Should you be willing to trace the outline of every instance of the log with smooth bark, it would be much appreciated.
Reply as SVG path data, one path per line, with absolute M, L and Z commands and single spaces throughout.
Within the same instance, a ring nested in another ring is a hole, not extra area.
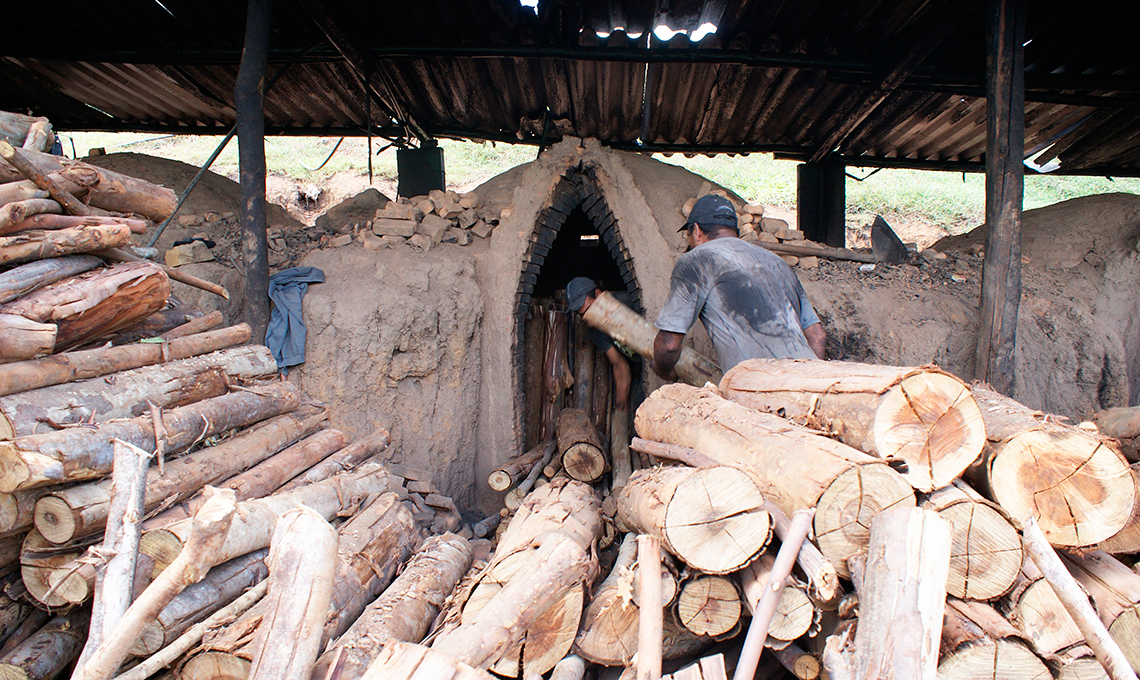
M 27 231 L 8 236 L 0 237 L 0 264 L 17 264 L 30 261 L 79 253 L 89 253 L 129 245 L 131 230 L 127 224 L 111 224 L 109 225 L 92 225 L 45 231 Z M 18 204 L 9 204 L 0 210 L 9 209 Z M 35 199 L 26 203 L 37 202 L 43 199 Z
M 164 345 L 152 343 L 137 343 L 131 345 L 70 352 L 28 361 L 0 364 L 0 396 L 100 376 L 172 360 L 176 360 L 204 354 L 247 342 L 252 334 L 248 324 L 241 324 L 173 340 Z
M 807 595 L 805 586 L 793 580 L 789 580 L 782 589 L 775 613 L 769 625 L 768 637 L 781 641 L 789 641 L 794 640 L 806 634 L 816 619 L 815 607 Z M 741 590 L 742 600 L 748 613 L 751 614 L 759 602 L 766 586 L 775 560 L 774 556 L 769 553 L 760 556 L 736 575 Z
M 59 182 L 52 178 L 35 166 L 30 160 L 26 152 L 0 140 L 0 157 L 42 190 L 47 191 L 51 198 L 59 204 L 67 214 L 85 216 L 91 214 L 91 210 L 63 187 Z
M 506 491 L 526 477 L 534 466 L 542 459 L 546 446 L 542 443 L 523 453 L 509 459 L 502 465 L 491 473 L 488 477 L 488 486 L 495 491 Z
M 45 199 L 50 198 L 49 194 L 38 187 L 34 183 L 27 180 L 0 184 L 0 208 L 12 203 L 16 203 L 31 199 Z M 12 223 L 9 218 L 4 221 L 9 222 L 8 226 L 0 230 L 0 235 L 5 235 L 21 230 L 15 227 L 20 223 Z
M 43 609 L 29 606 L 29 612 L 7 636 L 0 647 L 0 659 L 6 658 L 11 652 L 37 632 L 41 628 L 52 618 L 51 614 Z
M 207 331 L 220 326 L 224 319 L 224 315 L 218 310 L 214 311 L 196 318 L 190 319 L 185 322 L 167 331 L 161 333 L 161 337 L 167 341 Z
M 110 340 L 112 345 L 122 345 L 160 336 L 164 333 L 191 320 L 202 316 L 202 311 L 191 305 L 179 304 L 174 306 L 162 308 L 129 328 L 114 335 Z
M 328 416 L 322 407 L 304 405 L 293 411 L 261 422 L 214 446 L 201 449 L 166 463 L 164 475 L 155 468 L 149 469 L 144 503 L 149 512 L 160 505 L 179 502 L 208 485 L 230 477 L 243 469 L 254 465 L 315 430 Z M 111 488 L 109 479 L 47 492 L 35 506 L 35 523 L 41 534 L 50 542 L 63 543 L 100 531 L 105 523 Z
M 411 513 L 394 493 L 386 493 L 340 527 L 331 603 L 327 611 L 320 647 L 324 648 L 327 642 L 338 638 L 348 629 L 370 603 L 388 587 L 419 542 L 419 536 Z
M 73 676 L 74 680 L 103 680 L 112 677 L 129 655 L 129 651 L 142 632 L 147 622 L 154 619 L 165 606 L 187 587 L 201 580 L 211 567 L 222 562 L 219 555 L 235 515 L 235 504 L 231 492 L 217 491 L 192 520 L 192 526 L 186 546 L 175 559 L 170 568 L 158 576 L 131 605 L 123 617 L 82 667 L 77 668 Z
M 636 534 L 628 533 L 620 545 L 616 559 L 608 576 L 596 589 L 585 612 L 575 642 L 579 654 L 592 662 L 608 666 L 628 666 L 636 653 L 638 646 L 638 623 L 640 610 L 633 597 L 637 550 Z
M 361 680 L 411 680 L 421 678 L 448 678 L 448 680 L 493 680 L 494 676 L 455 659 L 451 654 L 415 644 L 395 641 L 388 644 L 382 649 L 363 675 Z
M 494 557 L 462 605 L 462 622 L 464 626 L 472 625 L 483 617 L 482 609 L 499 593 L 521 579 L 530 579 L 537 567 L 537 547 L 554 535 L 568 539 L 587 554 L 601 533 L 600 503 L 595 492 L 587 484 L 560 477 L 532 492 L 526 497 L 500 537 Z M 524 677 L 529 672 L 545 673 L 568 652 L 576 634 L 583 604 L 581 577 L 575 565 L 547 586 L 560 593 L 545 617 L 514 632 L 521 636 L 492 660 L 494 672 L 517 677 L 521 665 Z
M 36 610 L 27 600 L 20 598 L 14 598 L 0 592 L 0 641 L 10 649 L 19 643 L 9 644 L 10 638 Z M 8 576 L 5 580 L 5 587 L 14 583 L 15 579 Z M 4 657 L 4 652 L 0 652 L 0 658 Z M 40 626 L 45 622 L 41 621 Z
M 622 303 L 610 293 L 602 292 L 589 307 L 583 317 L 589 325 L 602 331 L 649 361 L 653 360 L 653 346 L 658 331 L 650 322 Z M 678 377 L 687 384 L 700 387 L 707 382 L 719 383 L 721 373 L 715 362 L 698 354 L 688 346 L 682 348 L 680 357 L 675 367 Z
M 541 416 L 538 440 L 553 439 L 556 419 L 563 405 L 564 391 L 567 386 L 563 371 L 568 349 L 567 326 L 568 322 L 567 313 L 551 309 L 546 311 L 546 327 L 542 374 L 543 378 Z
M 563 467 L 571 478 L 588 483 L 596 481 L 606 470 L 607 462 L 599 437 L 589 417 L 584 410 L 575 408 L 564 408 L 559 412 L 556 423 L 558 450 L 561 455 Z
M 1002 508 L 986 500 L 960 479 L 953 484 L 928 496 L 923 506 L 950 520 L 952 544 L 947 592 L 954 597 L 987 601 L 998 598 L 1011 590 L 1020 571 L 1023 559 L 1020 536 L 1012 521 Z
M 0 230 L 0 236 L 22 231 L 41 230 L 56 230 L 75 227 L 98 225 L 116 225 L 123 224 L 129 227 L 133 234 L 144 234 L 148 224 L 146 220 L 119 217 L 92 215 L 83 216 L 79 215 L 67 215 L 47 213 L 30 216 L 8 227 L 6 231 Z M 1 189 L 10 185 L 0 185 Z
M 250 680 L 308 680 L 322 645 L 321 629 L 325 626 L 334 587 L 334 578 L 337 568 L 338 534 L 322 515 L 302 506 L 283 514 L 274 532 L 269 558 L 269 583 L 265 603 L 265 613 L 254 641 L 254 649 L 249 676 Z M 298 602 L 301 592 L 305 597 Z
M 483 602 L 478 612 L 464 612 L 464 624 L 436 638 L 432 645 L 433 649 L 444 650 L 458 661 L 479 668 L 490 668 L 498 659 L 511 658 L 510 650 L 521 642 L 525 653 L 530 656 L 529 646 L 523 640 L 534 639 L 533 625 L 537 623 L 573 589 L 579 588 L 590 572 L 591 559 L 581 544 L 570 535 L 559 533 L 547 533 L 527 563 L 526 570 L 517 574 Z M 566 645 L 559 645 L 560 652 L 549 662 L 525 658 L 520 665 L 515 654 L 515 671 L 505 667 L 502 672 L 513 677 L 524 677 L 541 667 L 552 668 L 568 651 L 579 616 L 573 616 L 574 628 Z M 465 609 L 471 609 L 475 593 Z M 517 668 L 523 665 L 521 676 Z
M 0 538 L 27 531 L 34 524 L 34 511 L 36 502 L 45 494 L 46 490 L 35 489 L 9 493 L 0 493 Z
M 56 138 L 50 122 L 45 118 L 40 118 L 29 127 L 28 133 L 22 145 L 23 149 L 40 152 L 47 152 L 53 145 Z
M 526 315 L 525 324 L 523 386 L 522 392 L 524 401 L 524 447 L 537 445 L 541 426 L 543 395 L 543 370 L 545 339 L 545 315 L 540 304 L 535 303 L 531 305 Z
M 87 634 L 89 611 L 77 610 L 68 614 L 55 617 L 0 661 L 0 678 L 15 680 L 50 680 L 60 674 L 78 657 Z
M 873 522 L 867 560 L 860 597 L 859 623 L 856 631 L 853 669 L 857 678 L 933 679 L 936 674 L 946 595 L 945 585 L 949 567 L 950 543 L 950 523 L 932 511 L 915 508 L 898 508 L 882 512 Z
M 159 267 L 165 272 L 170 279 L 214 294 L 229 300 L 229 291 L 218 284 L 200 278 L 188 273 L 185 269 L 171 267 L 163 263 L 159 263 Z M 97 252 L 99 256 L 110 261 L 126 263 L 133 262 L 141 262 L 146 260 L 133 252 L 130 248 L 111 247 Z
M 42 192 L 33 197 L 7 203 L 0 207 L 0 232 L 7 234 L 16 233 L 15 226 L 23 222 L 29 217 L 41 214 L 61 213 L 63 209 L 57 202 L 47 197 L 41 197 Z M 36 257 L 28 257 L 21 259 L 21 250 L 14 250 L 11 254 L 0 250 L 0 261 L 26 261 Z M 6 245 L 25 244 L 27 241 L 17 239 L 12 241 L 3 240 L 0 236 L 0 245 Z
M 639 588 L 640 613 L 638 623 L 638 653 L 635 667 L 637 680 L 658 680 L 661 676 L 664 631 L 663 630 L 663 604 L 660 597 L 661 542 L 655 536 L 644 534 L 637 536 L 638 552 L 637 563 L 643 567 Z
M 605 353 L 595 347 L 594 371 L 592 389 L 592 417 L 597 431 L 608 432 L 611 426 L 612 404 L 611 394 L 613 387 L 612 371 Z
M 1140 575 L 1118 560 L 1105 552 L 1099 550 L 1081 554 L 1062 554 L 1063 561 L 1076 580 L 1092 600 L 1099 616 L 1133 668 L 1140 668 Z
M 430 538 L 421 546 L 400 575 L 375 601 L 371 603 L 334 645 L 319 658 L 312 674 L 312 680 L 323 680 L 333 663 L 340 664 L 340 680 L 355 680 L 363 675 L 376 651 L 392 641 L 418 642 L 423 639 L 447 598 L 471 565 L 473 551 L 465 538 L 450 533 Z
M 0 304 L 8 302 L 54 282 L 82 273 L 103 265 L 103 261 L 99 258 L 91 255 L 73 255 L 39 260 L 15 267 L 0 274 Z
M 0 111 L 0 137 L 6 140 L 13 145 L 22 146 L 26 140 L 29 130 L 38 122 L 47 121 L 47 118 L 5 111 Z
M 595 352 L 595 346 L 590 336 L 590 328 L 579 318 L 575 318 L 574 325 L 574 399 L 573 406 L 586 412 L 592 419 L 593 395 L 593 380 Z
M 111 384 L 102 379 L 92 379 L 0 397 L 0 436 L 12 437 L 55 431 L 62 425 L 105 422 L 109 420 L 137 417 L 146 413 L 150 405 L 162 408 L 174 408 L 225 394 L 229 385 L 276 374 L 277 367 L 267 347 L 254 345 L 233 348 L 195 357 L 118 373 Z
M 781 359 L 750 359 L 734 366 L 722 379 L 719 390 L 724 397 L 755 409 L 768 412 L 831 434 L 848 445 L 882 459 L 906 461 L 908 470 L 902 475 L 918 490 L 927 492 L 947 486 L 979 456 L 986 441 L 980 411 L 968 387 L 956 377 L 933 367 L 898 367 L 847 362 Z
M 772 648 L 772 653 L 782 665 L 798 680 L 815 680 L 820 677 L 822 670 L 822 665 L 818 657 L 805 651 L 792 642 L 786 645 Z
M 1037 654 L 1044 658 L 1052 659 L 1061 651 L 1082 643 L 1083 636 L 1070 617 L 1064 614 L 1062 604 L 1037 567 L 1026 554 L 1021 571 L 1011 592 L 1002 599 L 1003 606 L 1009 613 L 1009 618 Z
M 380 465 L 363 465 L 358 471 L 340 474 L 323 481 L 263 498 L 239 502 L 236 521 L 227 533 L 221 547 L 216 553 L 217 561 L 212 566 L 268 546 L 278 518 L 286 512 L 296 507 L 307 506 L 329 520 L 369 495 L 387 491 L 388 479 L 386 470 Z M 191 536 L 193 520 L 182 520 L 164 528 L 147 531 L 140 542 L 140 551 L 155 558 L 155 575 L 162 573 L 184 549 Z
M 305 485 L 316 483 L 338 474 L 356 469 L 390 445 L 390 433 L 381 427 L 371 433 L 341 449 L 292 479 L 280 487 L 276 493 L 284 493 Z
M 846 577 L 846 558 L 866 547 L 874 515 L 893 506 L 912 507 L 916 503 L 912 487 L 896 472 L 876 458 L 773 415 L 759 412 L 719 397 L 715 389 L 673 384 L 657 389 L 638 409 L 635 423 L 639 436 L 665 443 L 690 447 L 720 464 L 742 469 L 756 482 L 763 496 L 788 515 L 799 509 L 815 507 L 814 532 L 820 550 L 832 561 L 839 573 Z
M 0 363 L 25 361 L 50 354 L 54 350 L 58 329 L 54 323 L 42 323 L 28 319 L 20 315 L 0 313 Z
M 981 385 L 975 385 L 972 391 L 982 410 L 988 444 L 981 471 L 991 497 L 1018 521 L 1027 516 L 1034 516 L 1048 539 L 1054 546 L 1077 547 L 1094 545 L 1116 534 L 1129 522 L 1136 499 L 1136 489 L 1127 462 L 1111 440 L 1073 427 L 1069 427 Z
M 633 470 L 630 448 L 630 415 L 628 410 L 615 410 L 612 414 L 610 434 L 610 457 L 612 468 L 612 475 L 611 488 L 619 489 L 627 483 Z
M 92 428 L 71 428 L 52 433 L 32 435 L 0 443 L 0 491 L 6 492 L 72 481 L 81 481 L 103 476 L 110 472 L 113 451 L 112 438 L 126 441 L 144 450 L 153 451 L 156 447 L 153 418 L 148 415 L 129 420 L 104 423 Z M 294 409 L 299 405 L 299 389 L 287 382 L 260 384 L 256 389 L 238 391 L 171 410 L 163 415 L 167 453 L 185 450 L 201 439 L 232 429 L 242 427 Z
M 770 536 L 771 522 L 764 505 L 765 500 L 753 479 L 745 472 L 731 467 L 719 466 L 699 469 L 680 467 L 649 468 L 637 471 L 618 495 L 618 516 L 625 525 L 640 532 L 657 536 L 668 551 L 696 570 L 713 574 L 724 574 L 736 571 L 753 559 L 767 544 Z
M 174 192 L 141 179 L 127 176 L 80 161 L 28 150 L 26 157 L 38 169 L 62 185 L 69 193 L 86 199 L 91 206 L 115 212 L 140 214 L 155 222 L 161 222 L 172 215 L 177 198 Z M 0 161 L 0 182 L 22 179 L 23 175 L 10 166 L 7 162 Z
M 234 559 L 212 568 L 202 580 L 188 587 L 176 596 L 159 614 L 155 619 L 145 625 L 139 638 L 129 652 L 134 656 L 150 656 L 173 642 L 192 626 L 222 608 L 267 577 L 268 573 L 267 557 L 269 549 L 262 549 Z

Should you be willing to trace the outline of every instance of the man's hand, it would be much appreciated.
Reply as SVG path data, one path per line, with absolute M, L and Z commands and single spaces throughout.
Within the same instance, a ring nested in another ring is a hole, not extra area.
M 654 339 L 654 353 L 652 368 L 658 375 L 667 380 L 676 381 L 678 377 L 675 371 L 675 366 L 681 355 L 682 344 L 685 336 L 684 334 L 660 330 Z
M 822 360 L 826 359 L 826 333 L 821 323 L 817 323 L 810 326 L 803 331 L 809 345 L 818 358 Z

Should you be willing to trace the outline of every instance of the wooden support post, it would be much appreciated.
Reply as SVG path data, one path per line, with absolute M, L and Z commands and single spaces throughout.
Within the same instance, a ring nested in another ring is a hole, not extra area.
M 641 606 L 639 610 L 638 651 L 636 664 L 637 672 L 637 680 L 659 680 L 661 675 L 663 626 L 663 606 L 661 600 L 661 583 L 660 579 L 661 545 L 658 538 L 647 534 L 638 536 L 638 560 L 640 576 L 639 591 Z
M 1023 52 L 1025 13 L 1023 0 L 988 0 L 987 58 L 986 239 L 981 294 L 981 322 L 979 326 L 975 378 L 987 382 L 1002 394 L 1011 395 L 1015 387 L 1014 358 L 1018 309 L 1021 293 L 1021 216 L 1023 197 L 1024 109 L 1024 75 Z
M 245 314 L 256 342 L 264 339 L 269 320 L 267 232 L 266 217 L 263 89 L 268 53 L 271 8 L 271 0 L 248 0 L 245 39 L 241 63 L 235 84 L 234 94 L 239 144 L 239 170 L 241 202 L 242 254 L 245 271 Z

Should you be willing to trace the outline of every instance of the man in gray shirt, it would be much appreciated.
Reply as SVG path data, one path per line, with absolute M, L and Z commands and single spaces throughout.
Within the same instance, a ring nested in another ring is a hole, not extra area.
M 699 317 L 713 342 L 722 371 L 726 371 L 748 358 L 825 358 L 826 334 L 794 272 L 781 258 L 766 249 L 740 240 L 735 210 L 729 200 L 716 195 L 706 195 L 696 202 L 683 229 L 688 231 L 690 250 L 680 258 L 673 269 L 669 295 L 655 323 L 659 331 L 655 339 L 653 368 L 662 378 L 675 379 L 674 366 L 679 358 L 684 336 Z

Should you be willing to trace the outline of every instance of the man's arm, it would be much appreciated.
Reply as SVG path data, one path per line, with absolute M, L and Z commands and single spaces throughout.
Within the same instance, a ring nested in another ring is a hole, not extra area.
M 605 353 L 611 365 L 615 386 L 615 410 L 629 412 L 629 399 L 631 384 L 631 369 L 629 363 L 616 346 L 610 346 Z
M 819 359 L 826 359 L 826 332 L 821 323 L 817 322 L 803 330 L 806 339 L 810 347 Z
M 653 370 L 664 379 L 677 381 L 677 375 L 674 368 L 680 357 L 685 334 L 659 330 L 654 340 L 654 356 L 652 364 Z

